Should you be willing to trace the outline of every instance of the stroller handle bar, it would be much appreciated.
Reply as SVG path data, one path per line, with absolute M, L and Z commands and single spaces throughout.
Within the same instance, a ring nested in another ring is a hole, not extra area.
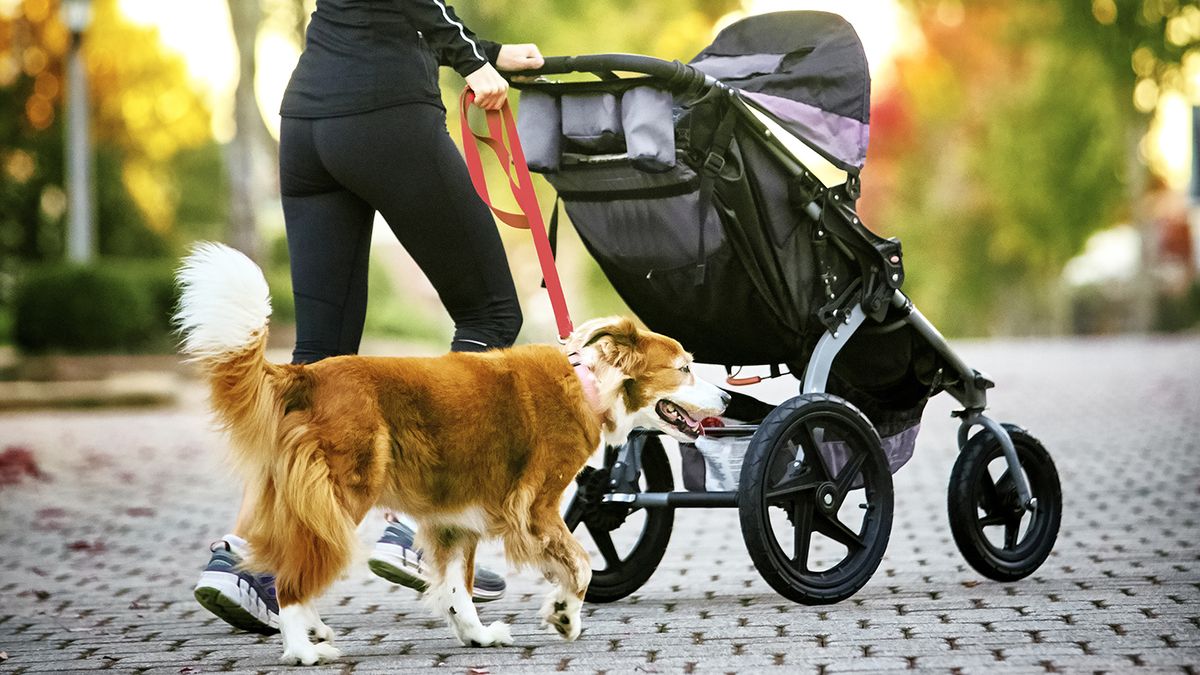
M 715 79 L 680 61 L 669 61 L 642 55 L 613 53 L 571 56 L 553 56 L 545 58 L 543 68 L 509 72 L 505 75 L 527 75 L 534 76 L 573 73 L 577 72 L 594 74 L 604 79 L 612 79 L 614 71 L 632 72 L 649 76 L 662 81 L 666 89 L 680 94 L 699 93 L 718 83 Z

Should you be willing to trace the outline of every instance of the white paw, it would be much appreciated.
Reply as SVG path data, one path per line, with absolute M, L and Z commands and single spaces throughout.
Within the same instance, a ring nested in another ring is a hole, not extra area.
M 484 629 L 484 631 L 490 641 L 490 646 L 511 646 L 513 643 L 510 626 L 500 621 L 495 621 Z
M 485 627 L 481 626 L 463 632 L 459 639 L 463 646 L 478 647 L 509 646 L 513 644 L 510 627 L 503 622 L 497 621 Z
M 324 663 L 333 661 L 339 659 L 341 655 L 340 650 L 336 648 L 329 642 L 323 642 L 313 645 L 316 651 L 320 662 Z
M 311 629 L 313 637 L 320 643 L 325 643 L 332 645 L 334 642 L 335 635 L 333 630 L 327 625 L 322 622 L 318 622 L 318 624 Z
M 551 593 L 546 599 L 539 613 L 542 619 L 542 625 L 550 627 L 567 641 L 573 641 L 579 637 L 582 629 L 580 616 L 582 603 L 579 599 L 568 595 L 564 596 L 557 593 Z
M 305 644 L 289 646 L 279 660 L 282 665 L 304 665 L 309 666 L 338 659 L 341 652 L 327 643 L 312 644 Z

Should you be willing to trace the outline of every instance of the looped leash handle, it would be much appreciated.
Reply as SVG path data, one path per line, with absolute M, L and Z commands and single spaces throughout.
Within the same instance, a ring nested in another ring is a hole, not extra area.
M 507 100 L 499 111 L 485 111 L 490 136 L 478 135 L 470 126 L 467 113 L 474 102 L 474 93 L 467 87 L 460 97 L 460 120 L 466 163 L 476 192 L 497 218 L 511 227 L 530 230 L 555 318 L 559 339 L 565 341 L 573 329 L 554 259 L 555 255 L 549 239 L 517 131 L 515 119 Z M 492 204 L 487 186 L 478 144 L 483 143 L 494 152 L 502 167 L 520 211 L 515 213 L 499 209 Z

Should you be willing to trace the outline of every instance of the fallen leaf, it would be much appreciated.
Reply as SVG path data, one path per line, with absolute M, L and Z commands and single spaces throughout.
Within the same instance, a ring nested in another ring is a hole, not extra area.
M 90 553 L 100 553 L 106 551 L 106 545 L 101 539 L 94 542 L 89 542 L 85 540 L 78 540 L 66 544 L 66 548 L 73 551 L 82 551 Z
M 7 653 L 3 651 L 0 651 L 0 662 L 4 662 L 4 661 L 8 660 L 9 657 Z
M 139 602 L 135 600 L 129 603 L 128 608 L 133 610 L 142 609 L 146 609 L 147 607 Z
M 135 517 L 147 517 L 154 516 L 156 512 L 153 508 L 147 507 L 134 507 L 126 509 L 125 513 L 130 516 Z
M 192 675 L 199 672 L 198 668 L 190 666 L 186 666 L 177 671 L 182 675 Z
M 38 479 L 46 479 L 47 477 L 38 466 L 31 451 L 22 447 L 10 446 L 0 453 L 0 487 L 5 486 L 17 485 L 27 477 Z
M 39 509 L 36 513 L 36 517 L 40 519 L 59 518 L 67 516 L 67 512 L 65 509 L 56 507 Z

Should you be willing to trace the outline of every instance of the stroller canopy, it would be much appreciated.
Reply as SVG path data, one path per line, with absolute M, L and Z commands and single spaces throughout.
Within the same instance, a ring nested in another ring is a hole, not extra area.
M 691 61 L 692 66 L 738 89 L 751 101 L 778 120 L 788 131 L 805 140 L 838 167 L 851 173 L 858 173 L 865 161 L 869 135 L 870 77 L 864 50 L 854 28 L 840 16 L 826 12 L 792 11 L 755 16 L 736 22 L 722 31 L 713 43 Z

